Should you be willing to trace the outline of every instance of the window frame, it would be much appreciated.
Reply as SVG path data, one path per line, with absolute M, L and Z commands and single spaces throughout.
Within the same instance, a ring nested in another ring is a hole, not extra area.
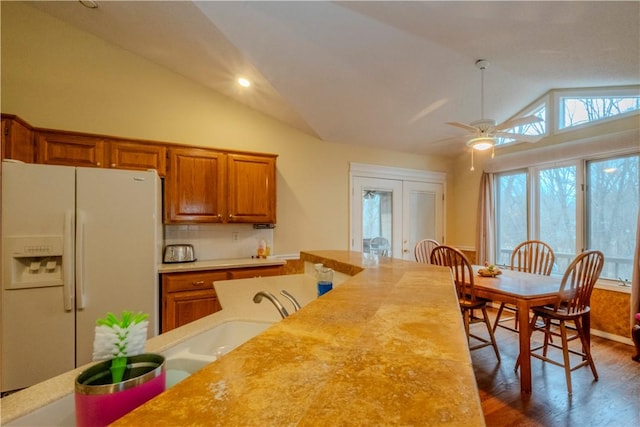
M 609 98 L 636 97 L 640 96 L 640 91 L 638 88 L 620 87 L 614 87 L 610 88 L 567 89 L 558 89 L 553 91 L 554 116 L 553 125 L 553 132 L 557 134 L 562 134 L 570 131 L 587 128 L 596 125 L 640 114 L 640 110 L 633 110 L 628 112 L 583 123 L 571 126 L 560 128 L 562 122 L 561 117 L 564 113 L 562 106 L 562 102 L 564 98 L 587 98 L 591 97 L 598 98 Z
M 560 116 L 563 112 L 561 108 L 561 103 L 563 98 L 572 97 L 608 97 L 612 98 L 623 97 L 636 97 L 640 96 L 640 85 L 633 85 L 629 86 L 599 87 L 566 89 L 554 89 L 550 90 L 543 95 L 509 118 L 508 120 L 527 116 L 543 106 L 545 107 L 545 133 L 540 135 L 540 138 L 567 133 L 612 121 L 622 119 L 636 115 L 640 115 L 640 109 L 605 118 L 568 127 L 560 128 L 561 121 Z M 500 144 L 496 144 L 496 149 L 515 146 L 524 143 L 519 141 L 511 141 Z
M 588 218 L 587 175 L 588 162 L 632 156 L 640 156 L 640 149 L 627 152 L 613 152 L 554 162 L 549 162 L 495 172 L 494 187 L 494 210 L 498 217 L 498 177 L 522 173 L 526 173 L 527 189 L 527 239 L 534 239 L 541 240 L 539 235 L 540 225 L 540 218 L 538 214 L 538 208 L 540 204 L 539 181 L 541 171 L 556 168 L 571 166 L 576 167 L 576 206 L 575 210 L 576 230 L 575 253 L 577 254 L 585 250 L 588 239 Z M 621 286 L 620 281 L 615 278 L 600 278 L 597 287 L 611 290 L 630 293 L 630 286 Z M 500 230 L 497 226 L 494 233 L 495 243 L 494 259 L 499 259 L 500 246 L 499 246 Z M 551 274 L 563 274 L 564 270 L 560 269 Z

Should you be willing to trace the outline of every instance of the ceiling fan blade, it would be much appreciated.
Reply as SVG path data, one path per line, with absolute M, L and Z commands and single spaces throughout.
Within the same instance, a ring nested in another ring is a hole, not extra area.
M 496 132 L 495 136 L 510 139 L 514 139 L 521 142 L 534 143 L 538 142 L 543 136 L 537 135 L 527 135 L 514 133 L 504 132 Z
M 446 122 L 446 124 L 457 127 L 474 132 L 478 132 L 478 128 L 473 126 L 468 125 L 463 123 L 457 122 Z
M 523 125 L 530 124 L 542 121 L 543 120 L 536 116 L 527 116 L 525 117 L 515 118 L 504 122 L 495 126 L 495 130 L 499 131 L 501 130 L 508 129 Z

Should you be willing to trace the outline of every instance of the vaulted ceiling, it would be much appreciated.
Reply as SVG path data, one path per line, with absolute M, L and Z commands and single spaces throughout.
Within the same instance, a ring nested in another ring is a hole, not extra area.
M 484 117 L 504 121 L 552 88 L 573 88 L 640 84 L 640 1 L 469 2 L 449 1 L 302 2 L 134 1 L 95 1 L 98 7 L 92 10 L 75 1 L 29 2 L 33 6 L 308 133 L 331 142 L 366 145 L 422 154 L 454 155 L 463 151 L 465 131 L 444 124 L 453 121 L 468 123 L 480 119 L 480 71 L 473 66 L 477 59 L 487 59 L 491 63 L 485 72 Z M 250 90 L 242 90 L 234 81 L 240 74 L 254 81 Z

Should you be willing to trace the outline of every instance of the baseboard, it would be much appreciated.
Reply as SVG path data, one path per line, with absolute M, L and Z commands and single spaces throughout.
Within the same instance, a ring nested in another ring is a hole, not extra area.
M 632 340 L 630 338 L 624 337 L 593 329 L 590 330 L 591 334 L 599 337 L 607 339 L 625 344 L 632 346 L 634 345 Z

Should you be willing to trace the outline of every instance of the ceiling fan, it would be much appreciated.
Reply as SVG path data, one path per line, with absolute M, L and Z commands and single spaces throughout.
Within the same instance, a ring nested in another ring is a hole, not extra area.
M 484 71 L 490 64 L 488 60 L 481 59 L 476 61 L 475 66 L 481 70 L 481 119 L 467 124 L 456 122 L 447 122 L 446 124 L 464 129 L 471 132 L 466 143 L 470 148 L 480 151 L 495 147 L 497 137 L 513 139 L 524 142 L 537 142 L 541 137 L 537 135 L 529 135 L 506 131 L 513 128 L 542 121 L 539 117 L 533 115 L 511 119 L 498 124 L 492 119 L 484 118 Z

